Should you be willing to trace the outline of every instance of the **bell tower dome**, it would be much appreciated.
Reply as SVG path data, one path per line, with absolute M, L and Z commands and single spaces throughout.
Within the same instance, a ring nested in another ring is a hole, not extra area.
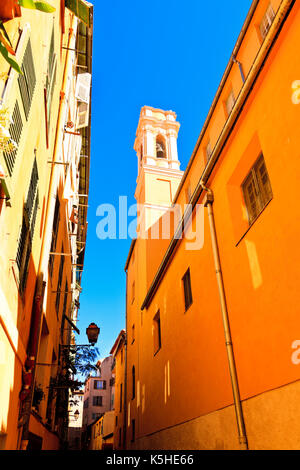
M 170 207 L 182 177 L 183 173 L 180 169 L 180 163 L 178 159 L 177 144 L 177 138 L 180 125 L 176 120 L 176 114 L 172 111 L 165 111 L 147 106 L 144 106 L 141 110 L 134 146 L 138 159 L 138 172 L 137 185 L 135 197 L 141 209 L 140 213 L 139 222 L 140 228 L 147 231 Z

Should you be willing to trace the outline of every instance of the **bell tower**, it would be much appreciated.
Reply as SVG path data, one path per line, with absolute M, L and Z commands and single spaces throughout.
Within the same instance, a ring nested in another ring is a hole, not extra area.
M 138 173 L 135 197 L 140 207 L 139 225 L 141 230 L 148 230 L 168 209 L 171 205 L 182 177 L 183 173 L 180 169 L 180 163 L 178 159 L 177 144 L 177 138 L 180 125 L 176 120 L 176 114 L 172 111 L 165 111 L 147 106 L 144 106 L 141 110 L 134 146 L 138 159 Z

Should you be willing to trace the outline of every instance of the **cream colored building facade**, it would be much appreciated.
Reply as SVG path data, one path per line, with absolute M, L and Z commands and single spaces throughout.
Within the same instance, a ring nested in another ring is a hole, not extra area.
M 58 412 L 63 396 L 55 384 L 62 371 L 62 349 L 74 340 L 82 268 L 86 233 L 86 210 L 87 198 L 79 198 L 80 191 L 88 192 L 89 146 L 90 138 L 90 90 L 92 27 L 92 5 L 82 2 L 89 13 L 89 25 L 85 24 L 58 0 L 53 0 L 54 13 L 49 14 L 21 8 L 21 16 L 4 23 L 16 54 L 16 58 L 23 71 L 23 76 L 17 73 L 0 57 L 0 79 L 1 109 L 9 113 L 8 130 L 16 146 L 13 152 L 0 151 L 1 186 L 0 217 L 0 449 L 24 449 L 28 448 L 57 449 L 65 439 L 65 418 Z M 79 90 L 80 81 L 86 85 L 84 97 Z M 80 77 L 82 70 L 87 74 Z

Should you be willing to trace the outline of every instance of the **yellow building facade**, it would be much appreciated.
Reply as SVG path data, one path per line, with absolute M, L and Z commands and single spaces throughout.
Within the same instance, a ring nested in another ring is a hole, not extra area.
M 139 163 L 136 197 L 144 209 L 140 213 L 137 239 L 132 242 L 125 268 L 127 277 L 126 328 L 128 339 L 126 349 L 126 367 L 123 378 L 116 376 L 116 382 L 125 382 L 126 449 L 300 449 L 300 435 L 297 423 L 300 416 L 298 396 L 300 386 L 299 351 L 299 251 L 296 244 L 300 217 L 298 200 L 299 162 L 299 57 L 297 53 L 300 27 L 300 4 L 287 0 L 255 0 L 252 4 L 185 172 L 180 176 L 178 163 L 172 169 L 176 146 L 170 142 L 171 134 L 176 138 L 174 113 L 145 107 L 141 111 L 135 147 Z M 170 217 L 170 235 L 163 228 Z
M 58 378 L 64 375 L 63 353 L 74 339 L 86 234 L 90 133 L 90 89 L 92 41 L 92 5 L 81 1 L 86 15 L 84 23 L 76 15 L 80 15 L 71 3 L 54 0 L 49 3 L 56 9 L 48 13 L 21 8 L 16 17 L 7 20 L 4 24 L 16 54 L 15 58 L 23 73 L 19 74 L 0 56 L 1 85 L 1 113 L 8 113 L 7 130 L 14 149 L 2 148 L 0 154 L 0 185 L 1 191 L 0 214 L 0 449 L 58 449 L 66 439 L 68 389 L 58 387 Z M 78 90 L 81 84 L 85 85 L 85 95 Z
M 127 340 L 125 330 L 121 330 L 110 352 L 113 356 L 114 360 L 113 365 L 113 374 L 115 375 L 114 408 L 114 417 L 113 440 L 113 447 L 116 451 L 124 448 L 126 437 L 125 406 L 125 393 L 126 395 L 125 382 L 126 345 Z
M 91 424 L 91 436 L 89 444 L 89 450 L 113 450 L 114 434 L 114 426 L 115 414 L 113 410 L 104 413 L 98 420 Z

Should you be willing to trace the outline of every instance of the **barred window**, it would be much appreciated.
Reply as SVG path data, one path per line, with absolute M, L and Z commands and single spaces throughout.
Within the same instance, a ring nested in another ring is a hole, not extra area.
M 271 199 L 273 198 L 272 190 L 269 178 L 264 159 L 263 155 L 262 153 L 248 174 L 242 185 L 242 187 L 245 203 L 247 209 L 248 215 L 249 224 L 251 225 Z

